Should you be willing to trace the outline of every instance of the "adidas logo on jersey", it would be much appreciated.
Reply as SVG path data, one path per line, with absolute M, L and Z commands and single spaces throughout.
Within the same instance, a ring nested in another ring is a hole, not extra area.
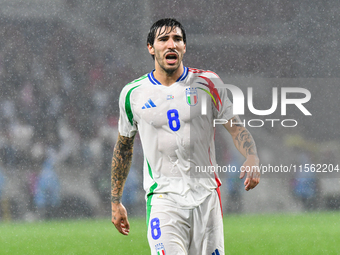
M 156 107 L 156 106 L 152 100 L 150 99 L 149 99 L 142 108 L 143 109 L 149 108 L 153 108 Z

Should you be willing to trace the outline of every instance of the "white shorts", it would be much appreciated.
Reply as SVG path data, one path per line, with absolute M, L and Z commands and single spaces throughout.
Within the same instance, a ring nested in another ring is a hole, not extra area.
M 162 205 L 152 205 L 148 225 L 148 231 L 147 235 L 152 255 L 224 255 L 224 246 L 223 223 L 221 207 L 219 198 L 217 192 L 213 192 L 201 205 L 193 209 L 181 209 L 174 206 Z

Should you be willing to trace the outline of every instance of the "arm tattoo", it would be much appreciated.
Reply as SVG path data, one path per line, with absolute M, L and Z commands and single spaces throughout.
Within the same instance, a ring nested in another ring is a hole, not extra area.
M 245 127 L 240 124 L 232 124 L 236 126 L 238 131 L 236 137 L 234 138 L 236 143 L 235 143 L 240 151 L 243 152 L 244 156 L 246 157 L 249 155 L 257 155 L 257 152 L 255 144 L 253 138 L 249 132 Z M 241 123 L 240 117 L 236 116 L 232 118 L 233 123 Z
M 231 123 L 232 122 L 234 126 L 239 127 L 244 127 L 240 124 L 242 123 L 239 117 L 240 116 L 235 116 L 231 119 Z
M 236 137 L 237 138 L 235 138 L 238 144 L 239 149 L 244 150 L 246 156 L 251 155 L 257 155 L 255 144 L 255 143 L 251 135 L 247 129 L 243 127 L 244 128 L 240 128 L 240 131 Z
M 119 135 L 117 142 L 114 149 L 112 161 L 111 174 L 111 202 L 121 202 L 121 199 L 125 182 L 127 178 L 130 169 L 132 158 L 134 137 L 129 138 Z

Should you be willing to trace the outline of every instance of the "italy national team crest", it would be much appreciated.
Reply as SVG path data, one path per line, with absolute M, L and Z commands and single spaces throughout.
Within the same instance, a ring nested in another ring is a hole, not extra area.
M 198 95 L 197 88 L 186 88 L 186 97 L 187 103 L 191 106 L 195 106 L 197 104 L 198 100 Z
M 163 243 L 160 243 L 155 246 L 157 254 L 158 255 L 166 255 L 165 249 Z

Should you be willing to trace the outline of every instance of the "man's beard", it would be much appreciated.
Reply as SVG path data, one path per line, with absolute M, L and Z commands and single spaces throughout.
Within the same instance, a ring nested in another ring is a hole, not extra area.
M 163 66 L 160 62 L 160 60 L 159 62 L 157 57 L 156 60 L 161 68 L 167 73 L 167 75 L 171 76 L 180 66 L 180 63 L 177 67 L 173 66 L 175 67 L 170 69 L 169 68 L 165 68 L 165 66 Z

